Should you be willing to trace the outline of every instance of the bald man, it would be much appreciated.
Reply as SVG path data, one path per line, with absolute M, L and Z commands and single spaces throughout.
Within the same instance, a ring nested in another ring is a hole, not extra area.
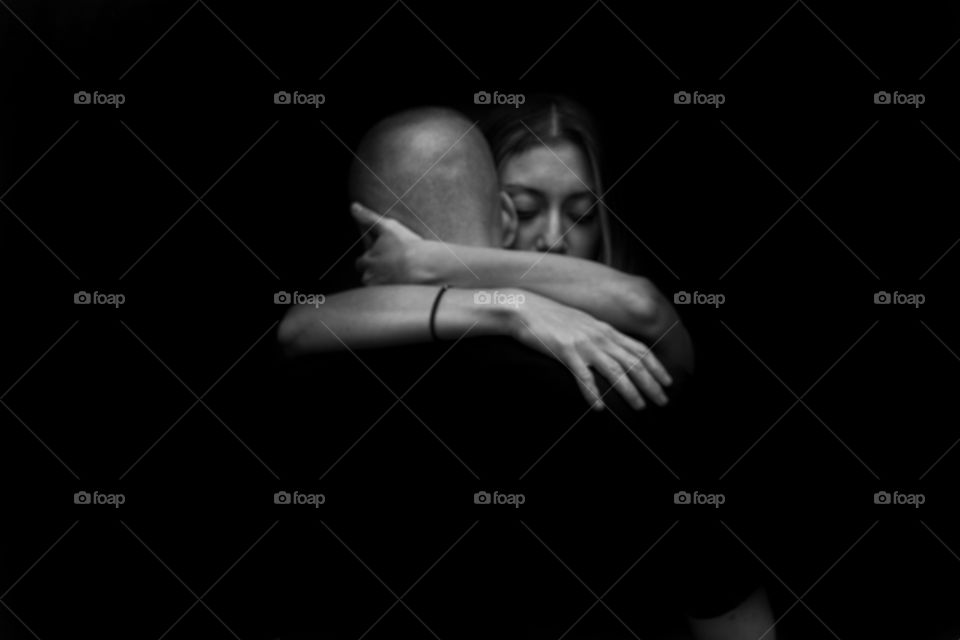
M 504 233 L 510 232 L 514 215 L 510 199 L 501 191 L 492 155 L 487 142 L 477 127 L 456 111 L 437 107 L 408 110 L 387 118 L 376 124 L 362 139 L 350 172 L 349 185 L 351 200 L 364 203 L 371 209 L 396 219 L 423 237 L 472 246 L 499 247 L 505 243 Z

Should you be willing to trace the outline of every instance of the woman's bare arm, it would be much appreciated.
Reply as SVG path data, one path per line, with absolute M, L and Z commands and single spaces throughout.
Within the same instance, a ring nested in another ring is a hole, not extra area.
M 435 327 L 439 339 L 452 340 L 468 335 L 504 335 L 565 364 L 574 375 L 586 400 L 596 408 L 603 408 L 593 371 L 603 375 L 634 408 L 641 409 L 647 405 L 640 392 L 661 405 L 668 401 L 662 387 L 673 383 L 669 373 L 647 346 L 581 311 L 560 304 L 532 292 L 513 289 L 502 291 L 503 299 L 476 299 L 473 290 L 452 288 L 443 295 L 437 309 Z M 293 306 L 289 309 L 278 330 L 278 340 L 290 356 L 344 350 L 396 346 L 430 341 L 430 311 L 439 291 L 439 287 L 416 285 L 367 286 L 327 296 L 322 304 Z
M 563 255 L 451 244 L 421 238 L 398 222 L 356 205 L 351 211 L 360 224 L 373 227 L 375 242 L 357 263 L 367 284 L 448 284 L 479 289 L 522 288 L 583 311 L 651 344 L 672 373 L 684 376 L 693 371 L 693 349 L 690 337 L 673 306 L 648 278 L 623 273 L 597 262 Z
M 423 241 L 430 248 L 424 251 L 413 268 L 421 271 L 424 284 L 444 283 L 479 288 L 522 287 L 561 303 L 584 311 L 631 335 L 637 336 L 651 345 L 669 370 L 680 376 L 693 372 L 693 349 L 691 339 L 674 307 L 649 279 L 623 273 L 597 262 L 562 255 L 446 244 L 433 241 Z
M 626 274 L 594 261 L 556 254 L 458 245 L 423 240 L 425 245 L 413 259 L 412 270 L 420 272 L 424 284 L 449 283 L 457 286 L 477 288 L 521 287 L 582 310 L 623 330 L 634 331 L 648 322 L 664 303 L 652 282 L 643 277 Z
M 430 342 L 430 311 L 439 290 L 435 286 L 404 285 L 400 286 L 375 286 L 349 290 L 327 296 L 321 305 L 295 305 L 287 313 L 278 330 L 278 338 L 290 355 L 355 349 L 378 348 Z M 505 335 L 509 330 L 502 309 L 472 304 L 472 294 L 465 290 L 451 289 L 444 294 L 444 303 L 436 315 L 436 328 L 445 338 L 456 339 L 471 331 L 476 335 Z

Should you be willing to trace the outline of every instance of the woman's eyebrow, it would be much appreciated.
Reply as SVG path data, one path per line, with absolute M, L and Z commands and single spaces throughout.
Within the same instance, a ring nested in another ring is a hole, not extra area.
M 570 194 L 566 196 L 565 200 L 589 199 L 594 200 L 598 198 L 592 191 L 586 190 L 582 190 Z
M 522 192 L 526 194 L 537 196 L 542 196 L 543 194 L 541 190 L 524 185 L 511 183 L 503 184 L 503 189 L 514 192 Z

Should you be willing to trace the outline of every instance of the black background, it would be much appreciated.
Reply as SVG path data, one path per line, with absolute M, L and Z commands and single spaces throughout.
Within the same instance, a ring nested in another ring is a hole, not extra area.
M 568 637 L 661 637 L 680 625 L 657 579 L 680 573 L 683 528 L 714 530 L 760 574 L 781 616 L 802 596 L 777 629 L 787 638 L 927 637 L 955 623 L 960 537 L 954 518 L 958 429 L 954 401 L 960 367 L 956 296 L 960 130 L 957 125 L 960 11 L 946 4 L 807 3 L 638 5 L 633 3 L 335 4 L 132 1 L 75 3 L 5 0 L 0 8 L 0 233 L 5 320 L 0 435 L 4 511 L 0 622 L 2 637 L 271 637 L 299 629 L 358 638 L 450 547 L 450 551 L 366 637 L 459 637 L 490 628 L 505 636 L 557 638 L 649 548 L 649 552 Z M 277 290 L 329 293 L 353 284 L 357 234 L 348 217 L 345 181 L 351 148 L 374 120 L 403 106 L 444 103 L 481 117 L 471 98 L 476 91 L 557 91 L 576 97 L 597 115 L 604 135 L 611 210 L 629 226 L 645 271 L 669 297 L 679 290 L 724 293 L 723 307 L 678 307 L 698 347 L 698 378 L 685 406 L 660 415 L 588 417 L 564 435 L 581 408 L 572 380 L 518 352 L 514 372 L 483 359 L 484 347 L 463 343 L 431 370 L 444 348 L 325 358 L 292 371 L 278 363 L 272 334 L 284 308 L 272 302 Z M 275 490 L 323 491 L 329 502 L 316 512 L 272 505 Z M 672 505 L 673 491 L 696 489 L 727 495 L 719 513 Z M 472 505 L 473 491 L 525 492 L 528 502 L 517 511 Z M 124 492 L 128 503 L 116 510 L 71 504 L 80 489 Z M 123 292 L 128 302 L 120 309 L 72 304 L 76 290 Z M 876 490 L 925 493 L 921 509 L 872 505 Z M 926 294 L 920 309 L 872 304 L 877 290 Z M 272 103 L 277 90 L 323 92 L 320 109 Z M 122 108 L 72 104 L 79 90 L 124 93 Z M 724 93 L 722 108 L 673 104 L 678 90 Z M 922 108 L 873 104 L 879 90 L 924 93 Z M 363 437 L 399 394 L 428 370 L 425 381 Z M 457 357 L 475 364 L 469 377 L 456 369 Z M 506 620 L 531 620 L 529 633 Z

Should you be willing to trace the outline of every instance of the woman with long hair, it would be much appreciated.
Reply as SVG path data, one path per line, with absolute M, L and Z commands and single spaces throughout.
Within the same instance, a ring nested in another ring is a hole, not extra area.
M 635 255 L 627 250 L 625 226 L 612 216 L 603 200 L 602 163 L 599 133 L 590 113 L 577 102 L 562 96 L 529 96 L 519 108 L 505 107 L 498 110 L 481 125 L 490 144 L 502 183 L 517 209 L 519 223 L 516 242 L 512 248 L 529 251 L 550 251 L 596 261 L 623 272 L 634 273 Z M 567 194 L 550 187 L 562 185 L 564 176 L 571 187 Z

